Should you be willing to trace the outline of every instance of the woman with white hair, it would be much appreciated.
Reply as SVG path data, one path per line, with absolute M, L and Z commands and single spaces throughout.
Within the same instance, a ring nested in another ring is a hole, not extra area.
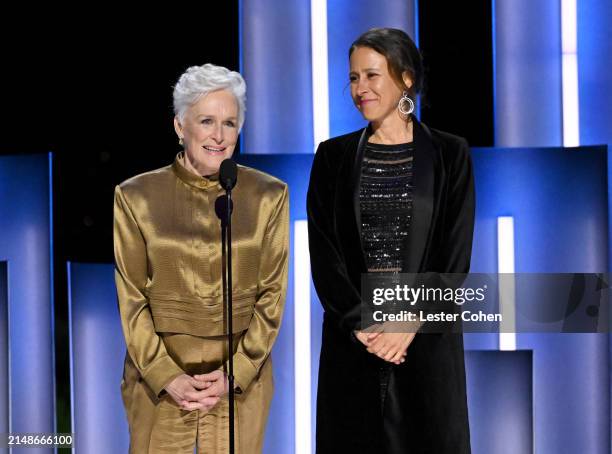
M 184 151 L 179 153 L 171 165 L 133 177 L 117 186 L 115 193 L 114 228 L 115 274 L 121 320 L 127 347 L 122 385 L 122 394 L 130 428 L 130 452 L 139 454 L 148 452 L 189 453 L 212 453 L 228 451 L 228 383 L 225 364 L 228 358 L 221 272 L 221 227 L 215 212 L 215 200 L 224 193 L 218 181 L 220 162 L 232 156 L 244 119 L 246 86 L 241 74 L 210 64 L 188 68 L 174 88 L 174 127 Z M 286 184 L 271 176 L 250 168 L 238 166 L 238 185 L 233 189 L 233 308 L 236 453 L 260 453 L 273 387 L 270 352 L 280 326 L 287 283 L 288 251 L 288 193 Z

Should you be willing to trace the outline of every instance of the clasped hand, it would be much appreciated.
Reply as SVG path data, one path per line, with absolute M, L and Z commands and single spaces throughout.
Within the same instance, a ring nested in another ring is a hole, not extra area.
M 228 380 L 226 375 L 220 370 L 216 370 L 211 373 L 191 376 L 186 374 L 183 374 L 175 378 L 165 389 L 178 405 L 181 409 L 190 411 L 195 410 L 200 410 L 207 412 L 216 405 L 222 396 L 228 392 Z
M 373 354 L 386 361 L 399 365 L 405 361 L 407 350 L 414 338 L 417 330 L 415 326 L 410 326 L 405 323 L 397 322 L 384 322 L 386 323 L 374 325 L 364 331 L 356 331 L 355 334 L 357 338 L 366 348 L 368 352 Z

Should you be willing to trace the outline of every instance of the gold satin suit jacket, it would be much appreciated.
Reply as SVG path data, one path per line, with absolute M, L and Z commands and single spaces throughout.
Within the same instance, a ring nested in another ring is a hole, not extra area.
M 215 213 L 215 199 L 225 193 L 215 177 L 205 178 L 193 174 L 181 164 L 179 154 L 172 165 L 134 177 L 116 187 L 114 210 L 114 247 L 116 266 L 115 274 L 121 320 L 129 356 L 143 379 L 155 396 L 159 396 L 167 384 L 184 372 L 169 354 L 159 333 L 178 333 L 206 337 L 226 334 L 221 277 L 221 235 L 220 222 Z M 232 239 L 233 243 L 233 331 L 240 334 L 233 357 L 236 386 L 245 391 L 259 372 L 270 352 L 281 322 L 287 283 L 288 263 L 288 248 L 289 198 L 286 184 L 271 176 L 251 168 L 239 166 L 237 184 L 233 191 Z

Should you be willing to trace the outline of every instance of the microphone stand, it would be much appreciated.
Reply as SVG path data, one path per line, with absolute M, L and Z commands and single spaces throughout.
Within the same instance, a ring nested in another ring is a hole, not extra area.
M 228 391 L 229 403 L 229 450 L 230 454 L 234 454 L 234 404 L 235 396 L 233 366 L 233 355 L 234 351 L 233 346 L 233 315 L 232 292 L 232 247 L 231 226 L 232 204 L 232 188 L 237 184 L 237 165 L 229 158 L 223 161 L 220 166 L 219 175 L 220 184 L 226 191 L 226 196 L 220 196 L 215 203 L 215 210 L 218 216 L 221 220 L 222 246 L 222 272 L 223 298 L 226 305 L 227 327 L 228 359 L 228 383 L 229 387 Z
M 233 325 L 232 296 L 232 250 L 231 227 L 231 187 L 225 190 L 227 194 L 226 201 L 226 213 L 225 234 L 221 236 L 226 238 L 224 246 L 226 250 L 226 264 L 225 271 L 227 288 L 225 289 L 227 310 L 228 344 L 228 362 L 229 402 L 229 453 L 234 454 L 234 400 L 235 396 L 234 387 L 233 362 Z

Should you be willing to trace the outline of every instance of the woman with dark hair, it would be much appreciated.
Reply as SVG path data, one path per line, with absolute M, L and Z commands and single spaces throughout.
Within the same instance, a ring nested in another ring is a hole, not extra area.
M 412 453 L 461 454 L 470 452 L 463 343 L 461 334 L 415 334 L 386 322 L 374 333 L 361 332 L 361 275 L 434 272 L 441 273 L 468 273 L 470 263 L 474 216 L 473 176 L 468 144 L 463 138 L 426 127 L 413 116 L 415 97 L 423 86 L 423 69 L 420 54 L 412 40 L 401 30 L 383 28 L 367 31 L 353 43 L 349 50 L 351 95 L 356 107 L 370 124 L 364 129 L 322 142 L 317 150 L 311 173 L 307 204 L 312 275 L 317 292 L 325 311 L 317 399 L 317 453 Z

